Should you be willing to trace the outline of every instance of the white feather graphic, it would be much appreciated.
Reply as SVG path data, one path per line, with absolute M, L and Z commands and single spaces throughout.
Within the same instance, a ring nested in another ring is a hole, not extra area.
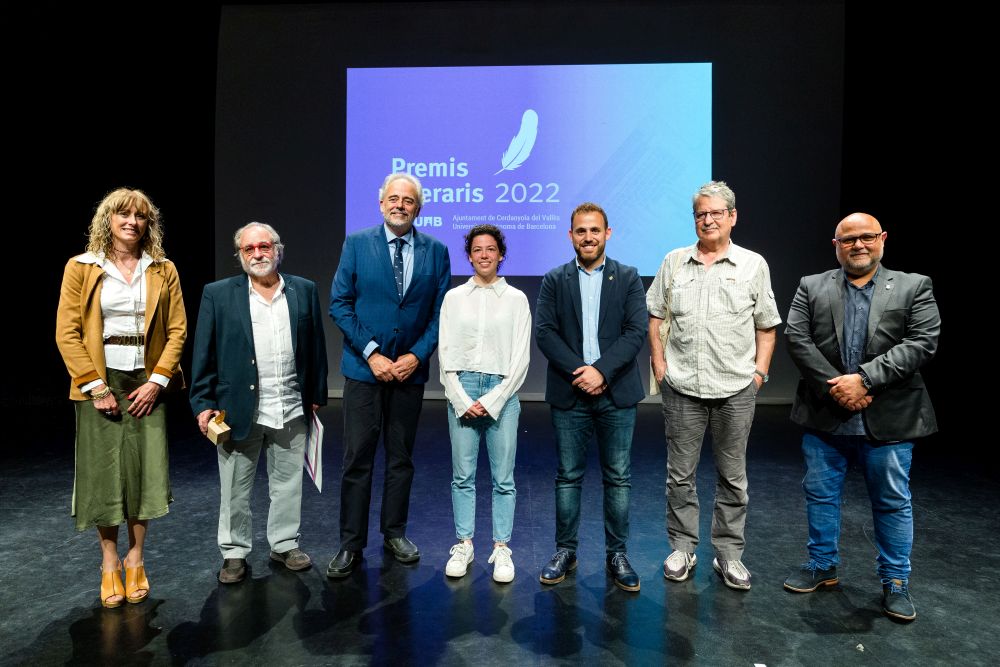
M 513 170 L 519 167 L 529 156 L 536 140 L 538 127 L 538 115 L 533 109 L 527 109 L 522 116 L 520 130 L 512 139 L 507 149 L 503 154 L 501 161 L 502 168 L 493 175 L 498 174 L 505 170 Z

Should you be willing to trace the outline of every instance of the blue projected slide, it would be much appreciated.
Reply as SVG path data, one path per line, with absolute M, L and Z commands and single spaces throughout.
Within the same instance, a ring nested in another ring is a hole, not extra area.
M 346 231 L 350 233 L 380 222 L 376 190 L 387 173 L 404 170 L 421 178 L 425 204 L 416 225 L 449 245 L 454 274 L 469 275 L 472 268 L 462 255 L 463 235 L 475 224 L 491 222 L 505 230 L 509 252 L 501 272 L 508 275 L 537 276 L 574 256 L 567 234 L 570 212 L 579 203 L 592 200 L 605 208 L 614 234 L 608 243 L 608 255 L 639 268 L 641 275 L 654 275 L 668 249 L 695 242 L 690 195 L 711 177 L 711 63 L 682 64 L 347 69 Z

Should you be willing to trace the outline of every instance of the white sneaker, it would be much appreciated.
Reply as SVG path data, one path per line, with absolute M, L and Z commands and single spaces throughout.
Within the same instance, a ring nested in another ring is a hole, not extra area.
M 750 589 L 751 585 L 750 581 L 751 575 L 740 560 L 727 560 L 719 561 L 717 558 L 713 560 L 713 567 L 721 576 L 725 585 L 731 588 L 741 590 L 746 590 Z
M 464 576 L 467 572 L 469 564 L 474 560 L 474 549 L 472 544 L 462 541 L 452 547 L 450 550 L 451 557 L 446 564 L 445 573 L 447 576 L 456 578 Z
M 493 579 L 499 583 L 508 583 L 513 580 L 515 573 L 515 569 L 511 557 L 512 551 L 506 546 L 496 546 L 488 562 L 494 564 Z
M 697 559 L 696 554 L 675 550 L 668 557 L 664 562 L 663 567 L 664 578 L 675 581 L 682 581 L 686 580 L 697 563 Z

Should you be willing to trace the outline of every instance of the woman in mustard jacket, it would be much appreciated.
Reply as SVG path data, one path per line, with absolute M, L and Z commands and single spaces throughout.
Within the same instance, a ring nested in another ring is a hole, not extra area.
M 72 510 L 79 531 L 96 525 L 102 552 L 101 602 L 106 608 L 144 601 L 151 590 L 144 568 L 143 550 L 148 520 L 165 515 L 171 502 L 165 413 L 159 399 L 162 391 L 184 388 L 180 360 L 186 334 L 186 317 L 176 268 L 164 255 L 159 211 L 142 191 L 122 188 L 109 193 L 98 206 L 91 223 L 87 252 L 69 260 L 65 268 L 57 316 L 56 341 L 71 378 L 70 397 L 76 405 L 75 471 Z M 122 561 L 118 559 L 118 525 L 127 523 L 129 548 Z

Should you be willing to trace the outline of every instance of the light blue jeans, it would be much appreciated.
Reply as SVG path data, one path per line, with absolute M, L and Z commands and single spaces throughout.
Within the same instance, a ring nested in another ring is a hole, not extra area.
M 492 479 L 492 520 L 494 541 L 506 543 L 511 539 L 516 492 L 513 475 L 516 454 L 517 432 L 520 409 L 519 398 L 515 394 L 506 402 L 497 420 L 489 416 L 471 419 L 456 417 L 454 407 L 449 403 L 447 407 L 453 466 L 452 497 L 456 536 L 459 540 L 472 539 L 475 531 L 475 512 L 476 500 L 475 479 L 481 438 L 485 434 Z M 477 400 L 501 382 L 503 377 L 499 375 L 462 371 L 458 377 L 470 398 Z
M 808 551 L 811 560 L 824 570 L 839 563 L 838 543 L 840 531 L 842 491 L 849 464 L 855 460 L 863 473 L 872 507 L 878 573 L 884 583 L 891 579 L 908 580 L 911 568 L 910 560 L 913 538 L 913 518 L 909 481 L 913 442 L 882 444 L 869 441 L 863 436 L 841 436 L 807 430 L 801 442 L 807 470 L 802 485 L 806 496 L 809 531 Z

